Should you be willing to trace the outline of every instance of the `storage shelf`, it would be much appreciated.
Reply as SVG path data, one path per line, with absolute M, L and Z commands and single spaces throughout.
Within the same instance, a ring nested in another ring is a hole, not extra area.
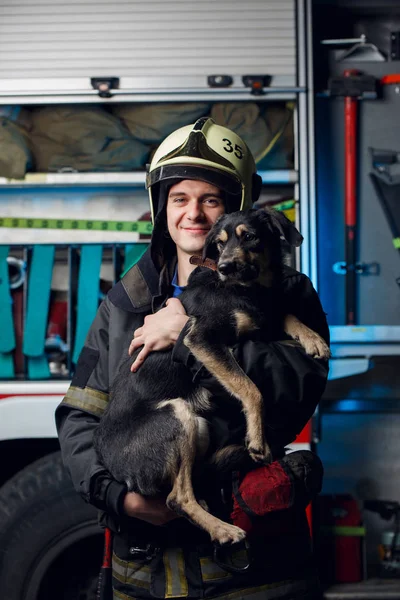
M 399 600 L 400 596 L 400 579 L 382 579 L 374 578 L 357 583 L 339 584 L 334 585 L 325 590 L 323 596 L 324 600 Z
M 145 174 L 143 170 L 136 172 L 79 173 L 28 173 L 23 180 L 0 177 L 0 188 L 50 187 L 78 186 L 108 186 L 143 187 L 145 184 Z M 264 184 L 292 184 L 298 181 L 298 172 L 294 170 L 281 169 L 283 170 L 269 170 L 259 171 L 259 174 L 262 178 Z
M 331 343 L 347 343 L 351 344 L 356 343 L 400 343 L 400 326 L 393 325 L 355 325 L 353 326 L 330 326 Z
M 367 326 L 360 325 L 356 326 L 330 326 L 331 342 L 331 354 L 333 358 L 352 357 L 368 357 L 381 355 L 385 356 L 400 355 L 400 326 L 368 325 Z

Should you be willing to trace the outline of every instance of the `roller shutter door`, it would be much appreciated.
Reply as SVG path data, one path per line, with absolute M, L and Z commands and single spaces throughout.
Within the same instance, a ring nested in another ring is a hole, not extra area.
M 233 88 L 243 88 L 242 76 L 250 74 L 267 74 L 272 76 L 271 87 L 292 88 L 296 85 L 296 27 L 295 0 L 144 0 L 140 1 L 130 0 L 67 0 L 0 0 L 0 94 L 83 94 L 92 92 L 91 77 L 118 77 L 120 93 L 149 91 L 155 93 L 208 89 L 207 76 L 214 74 L 227 74 L 233 77 Z

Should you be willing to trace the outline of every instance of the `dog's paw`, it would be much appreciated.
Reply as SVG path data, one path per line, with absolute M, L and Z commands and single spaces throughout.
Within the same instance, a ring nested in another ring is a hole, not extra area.
M 248 452 L 252 460 L 257 464 L 264 465 L 272 463 L 272 455 L 269 447 L 266 443 L 264 446 L 257 447 L 249 443 L 247 447 Z
M 317 334 L 311 331 L 306 335 L 299 340 L 307 354 L 317 359 L 329 359 L 331 354 L 328 346 L 322 338 Z
M 211 535 L 212 541 L 217 543 L 221 545 L 230 545 L 238 543 L 245 539 L 246 535 L 246 532 L 240 528 L 236 526 L 221 522 L 221 524 L 217 525 L 214 529 Z

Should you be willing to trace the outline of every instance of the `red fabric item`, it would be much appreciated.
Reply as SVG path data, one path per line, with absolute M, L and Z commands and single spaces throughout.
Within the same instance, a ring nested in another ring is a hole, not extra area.
M 280 463 L 276 461 L 266 466 L 261 467 L 246 474 L 239 486 L 240 495 L 247 506 L 255 515 L 262 516 L 269 512 L 286 509 L 290 507 L 290 501 L 292 494 L 292 482 Z
M 266 515 L 272 512 L 281 511 L 290 508 L 293 494 L 292 482 L 288 475 L 280 463 L 277 461 L 265 466 L 261 467 L 246 474 L 233 495 L 233 509 L 231 515 L 233 523 L 249 533 L 254 526 L 253 520 Z
M 237 503 L 236 499 L 234 499 L 234 503 L 233 508 L 231 515 L 232 523 L 243 530 L 249 534 L 253 527 L 253 524 L 251 519 L 243 510 Z

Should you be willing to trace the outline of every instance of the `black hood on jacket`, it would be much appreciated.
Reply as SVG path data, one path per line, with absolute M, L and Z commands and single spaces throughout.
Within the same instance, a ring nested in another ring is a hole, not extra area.
M 166 203 L 169 190 L 180 179 L 164 181 L 156 185 L 158 197 L 164 201 L 157 203 L 158 211 L 155 218 L 152 236 L 149 246 L 137 263 L 127 271 L 123 277 L 110 291 L 108 295 L 111 302 L 117 307 L 129 312 L 141 312 L 150 310 L 154 311 L 157 306 L 161 304 L 166 297 L 176 264 L 176 247 L 168 232 L 167 226 Z
M 151 257 L 154 265 L 159 273 L 166 263 L 176 256 L 176 247 L 168 232 L 167 223 L 167 217 L 166 208 L 169 191 L 172 186 L 178 183 L 181 179 L 169 179 L 153 186 L 152 193 L 157 195 L 158 200 L 156 204 L 157 208 L 157 212 L 155 215 L 152 236 L 150 244 L 151 252 Z

